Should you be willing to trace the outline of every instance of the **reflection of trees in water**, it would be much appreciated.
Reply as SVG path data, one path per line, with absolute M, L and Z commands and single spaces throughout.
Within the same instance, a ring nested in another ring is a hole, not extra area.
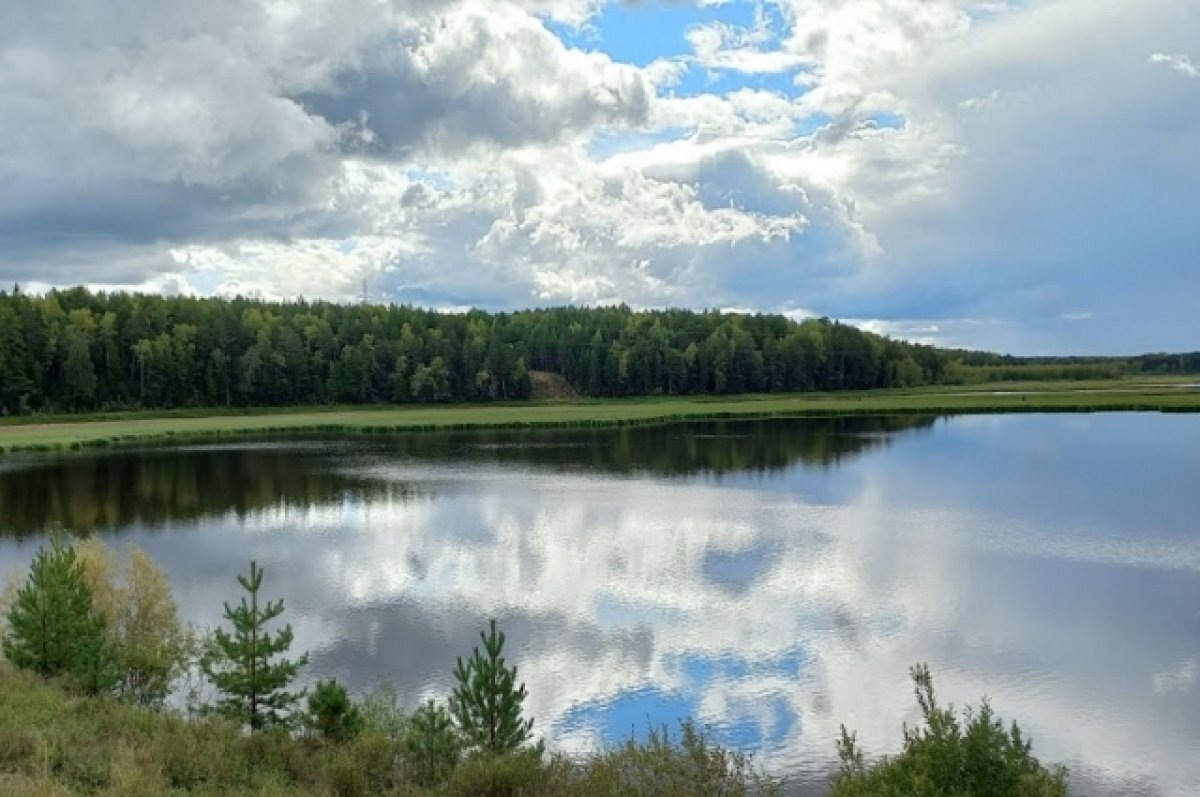
M 560 470 L 667 475 L 758 473 L 784 470 L 800 463 L 810 467 L 830 467 L 843 460 L 887 444 L 896 432 L 932 428 L 937 416 L 900 415 L 892 416 L 852 416 L 825 418 L 709 421 L 614 429 L 498 430 L 410 435 L 389 440 L 386 444 L 394 454 L 421 459 L 511 462 Z
M 625 428 L 415 433 L 381 438 L 342 437 L 335 446 L 306 446 L 298 441 L 272 446 L 240 445 L 124 451 L 31 460 L 28 467 L 7 470 L 0 481 L 0 528 L 11 534 L 38 533 L 54 525 L 81 531 L 195 519 L 232 512 L 241 515 L 269 508 L 306 507 L 344 500 L 407 499 L 418 489 L 412 484 L 354 473 L 360 456 L 438 461 L 509 463 L 561 471 L 671 475 L 757 473 L 783 470 L 799 463 L 812 467 L 827 467 L 887 443 L 895 432 L 931 428 L 934 416 L 862 416 L 835 418 L 720 421 Z
M 154 525 L 170 521 L 184 521 L 233 512 L 239 516 L 268 508 L 306 507 L 349 498 L 369 499 L 386 495 L 408 496 L 413 489 L 405 484 L 376 482 L 345 475 L 318 453 L 286 448 L 272 449 L 176 449 L 67 456 L 47 461 L 35 460 L 29 468 L 8 470 L 0 481 L 0 530 L 20 536 L 37 533 L 56 525 L 79 532 L 138 524 Z

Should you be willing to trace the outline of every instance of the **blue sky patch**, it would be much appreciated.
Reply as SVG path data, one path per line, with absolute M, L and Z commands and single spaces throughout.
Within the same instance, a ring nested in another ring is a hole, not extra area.
M 578 29 L 548 21 L 546 26 L 569 46 L 584 50 L 604 52 L 615 61 L 644 66 L 659 60 L 685 59 L 695 55 L 687 36 L 690 30 L 718 22 L 745 31 L 753 30 L 757 23 L 756 15 L 761 14 L 774 38 L 758 46 L 767 51 L 777 48 L 779 34 L 784 28 L 784 21 L 775 8 L 746 0 L 707 7 L 687 3 L 658 1 L 610 4 L 588 25 Z M 692 64 L 676 85 L 666 88 L 664 93 L 681 97 L 726 93 L 744 88 L 776 91 L 792 98 L 802 93 L 795 84 L 794 72 L 745 74 L 740 72 Z
M 693 64 L 677 84 L 664 90 L 663 94 L 685 97 L 713 94 L 724 95 L 742 89 L 750 89 L 772 91 L 793 99 L 804 93 L 795 85 L 794 72 L 776 73 L 743 73 L 726 69 L 715 70 Z
M 878 113 L 869 118 L 876 123 L 878 127 L 882 128 L 897 129 L 903 129 L 906 125 L 906 121 L 903 115 L 884 113 Z
M 691 47 L 683 35 L 689 27 L 728 18 L 728 8 L 713 7 L 705 8 L 683 3 L 657 1 L 631 4 L 621 2 L 609 4 L 587 27 L 578 30 L 548 22 L 548 27 L 569 45 L 581 49 L 602 51 L 617 61 L 643 66 L 662 58 L 691 54 Z
M 673 693 L 654 687 L 646 687 L 622 693 L 607 701 L 576 705 L 568 710 L 556 724 L 564 732 L 596 729 L 606 741 L 615 743 L 632 738 L 645 742 L 650 728 L 658 728 L 664 725 L 674 731 L 682 719 L 695 716 L 698 706 L 698 697 L 694 694 L 685 695 Z

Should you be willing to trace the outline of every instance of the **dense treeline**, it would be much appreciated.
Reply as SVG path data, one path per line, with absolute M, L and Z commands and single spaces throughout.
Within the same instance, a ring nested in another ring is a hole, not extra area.
M 95 293 L 80 288 L 34 296 L 20 292 L 0 293 L 0 412 L 81 411 L 104 408 L 438 401 L 480 401 L 528 398 L 531 369 L 560 373 L 580 393 L 596 397 L 906 386 L 939 381 L 950 358 L 946 352 L 878 337 L 826 319 L 795 323 L 784 317 L 681 311 L 634 312 L 625 307 L 590 309 L 564 308 L 501 314 L 446 314 L 409 307 L 298 302 L 290 303 Z
M 1134 360 L 1137 370 L 1146 373 L 1179 374 L 1193 374 L 1200 373 L 1200 352 L 1174 354 L 1162 353 L 1152 353 L 1139 356 Z
M 1200 352 L 1171 354 L 1163 353 L 1152 353 L 1129 357 L 1020 357 L 971 352 L 956 352 L 957 356 L 947 368 L 944 382 L 967 384 L 1004 381 L 1021 381 L 1107 379 L 1140 374 L 1200 374 Z
M 884 338 L 824 318 L 795 322 L 785 317 L 676 310 L 635 312 L 624 306 L 592 309 L 562 308 L 494 314 L 478 311 L 455 315 L 402 306 L 344 305 L 322 302 L 271 303 L 242 298 L 226 299 L 95 293 L 79 288 L 37 296 L 0 290 L 0 413 L 67 412 L 144 407 L 160 408 L 355 403 L 517 400 L 530 397 L 532 370 L 560 373 L 577 392 L 593 397 L 882 388 L 972 381 L 991 369 L 1024 373 L 1033 378 L 1072 378 L 1112 375 L 1124 369 L 1126 361 L 1061 362 L 1024 372 L 1024 361 L 985 353 L 943 350 Z M 1155 367 L 1173 369 L 1200 362 L 1166 356 Z

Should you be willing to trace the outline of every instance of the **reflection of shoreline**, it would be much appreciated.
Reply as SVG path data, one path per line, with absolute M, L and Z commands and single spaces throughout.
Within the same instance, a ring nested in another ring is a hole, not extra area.
M 26 468 L 8 471 L 0 482 L 0 528 L 4 536 L 36 537 L 55 527 L 81 533 L 119 529 L 131 526 L 151 528 L 172 524 L 197 523 L 230 515 L 242 519 L 263 510 L 305 509 L 339 502 L 418 497 L 428 492 L 425 488 L 396 481 L 380 483 L 342 473 L 326 447 L 242 443 L 230 447 L 185 447 L 75 455 L 33 462 Z
M 895 415 L 887 416 L 842 416 L 833 418 L 721 420 L 606 429 L 550 429 L 438 432 L 375 439 L 391 454 L 418 460 L 512 463 L 558 472 L 607 473 L 622 475 L 686 476 L 781 472 L 798 465 L 810 468 L 827 468 L 890 443 L 896 434 L 932 429 L 939 417 L 928 415 Z
M 422 495 L 438 487 L 423 480 L 407 481 L 384 468 L 362 467 L 361 461 L 388 463 L 486 463 L 523 466 L 537 471 L 678 477 L 779 472 L 797 465 L 826 468 L 890 442 L 895 433 L 932 428 L 933 416 L 849 416 L 840 418 L 735 420 L 602 429 L 553 429 L 429 432 L 382 436 L 304 437 L 202 443 L 186 442 L 152 448 L 44 456 L 9 465 L 0 484 L 0 533 L 19 536 L 36 535 L 55 526 L 81 532 L 219 517 L 230 511 L 243 518 L 248 513 L 280 507 L 309 507 L 349 500 L 366 502 Z

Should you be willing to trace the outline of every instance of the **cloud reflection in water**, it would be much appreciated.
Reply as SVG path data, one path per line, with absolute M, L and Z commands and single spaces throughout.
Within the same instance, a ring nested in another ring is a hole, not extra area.
M 728 742 L 757 752 L 770 768 L 819 782 L 831 764 L 839 723 L 855 728 L 869 752 L 895 752 L 901 722 L 917 719 L 906 670 L 914 661 L 930 662 L 943 698 L 961 704 L 989 695 L 1003 716 L 1020 718 L 1043 758 L 1073 764 L 1077 781 L 1097 780 L 1111 792 L 1178 794 L 1200 788 L 1200 700 L 1195 663 L 1200 653 L 1200 545 L 1188 483 L 1200 475 L 1192 457 L 1200 426 L 1192 417 L 1109 415 L 1079 425 L 1054 416 L 963 418 L 918 426 L 919 434 L 826 427 L 823 434 L 871 443 L 854 451 L 825 441 L 831 456 L 806 459 L 817 425 L 798 422 L 771 425 L 775 455 L 736 454 L 729 446 L 755 444 L 753 433 L 690 436 L 688 427 L 624 431 L 609 438 L 590 432 L 586 445 L 476 445 L 467 437 L 420 443 L 362 440 L 258 456 L 234 472 L 280 471 L 271 482 L 277 500 L 190 501 L 203 512 L 115 517 L 108 539 L 137 542 L 169 570 L 186 617 L 211 624 L 236 588 L 232 575 L 252 557 L 266 565 L 269 592 L 285 596 L 298 647 L 312 650 L 310 678 L 335 676 L 360 690 L 383 678 L 396 683 L 409 701 L 447 693 L 454 656 L 468 651 L 486 617 L 501 619 L 528 687 L 536 728 L 561 749 L 581 749 L 691 714 Z M 37 544 L 33 537 L 0 542 L 0 565 L 26 562 Z M 174 469 L 227 451 L 147 453 L 172 459 Z M 1120 474 L 1125 489 L 1112 491 L 1115 457 L 1143 466 Z M 41 474 L 79 469 L 63 460 Z M 143 459 L 136 474 L 154 473 Z

